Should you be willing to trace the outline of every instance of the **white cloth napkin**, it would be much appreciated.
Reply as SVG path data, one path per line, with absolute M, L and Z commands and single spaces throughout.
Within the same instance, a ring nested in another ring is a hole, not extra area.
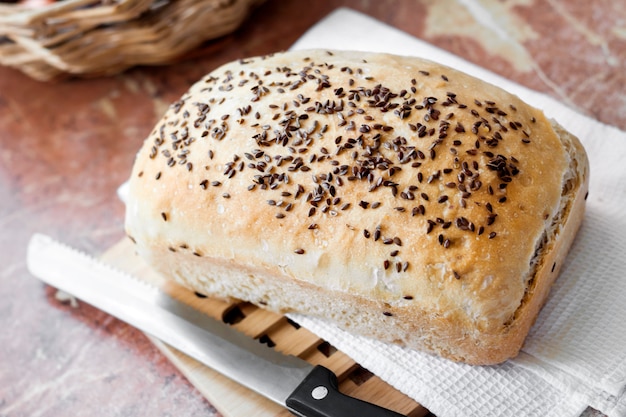
M 540 416 L 577 417 L 590 406 L 611 417 L 626 416 L 626 221 L 626 133 L 581 115 L 551 98 L 525 88 L 371 18 L 347 9 L 339 9 L 311 29 L 294 45 L 294 49 L 320 48 L 387 52 L 425 57 L 462 70 L 511 91 L 556 120 L 581 139 L 590 157 L 591 169 L 590 191 L 584 223 L 547 303 L 531 332 L 519 357 L 498 366 L 479 367 L 460 364 L 348 334 L 325 322 L 301 316 L 292 317 L 347 354 L 377 375 L 421 403 L 439 417 L 468 416 Z

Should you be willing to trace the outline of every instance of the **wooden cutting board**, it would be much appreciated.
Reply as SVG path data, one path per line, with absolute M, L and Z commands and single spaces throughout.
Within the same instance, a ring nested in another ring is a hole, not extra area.
M 201 296 L 174 283 L 165 280 L 153 271 L 136 255 L 132 244 L 127 238 L 111 248 L 102 256 L 102 260 L 143 280 L 150 282 L 177 299 L 212 317 L 230 324 L 240 331 L 281 352 L 297 356 L 313 364 L 321 364 L 334 371 L 340 382 L 340 392 L 371 402 L 411 417 L 427 416 L 428 410 L 393 388 L 376 376 L 367 371 L 346 355 L 312 333 L 281 315 L 258 308 L 248 303 L 236 302 L 230 303 Z M 293 416 L 287 410 L 210 369 L 158 340 L 150 337 L 152 341 L 224 417 L 282 417 Z

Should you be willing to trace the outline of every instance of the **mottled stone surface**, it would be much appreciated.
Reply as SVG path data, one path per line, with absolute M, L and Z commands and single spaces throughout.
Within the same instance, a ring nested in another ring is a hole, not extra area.
M 287 49 L 307 28 L 338 6 L 352 7 L 523 84 L 549 94 L 581 112 L 626 130 L 626 2 L 619 0 L 584 1 L 580 0 L 461 0 L 417 1 L 369 0 L 310 2 L 291 0 L 271 0 L 259 7 L 238 32 L 210 43 L 173 66 L 152 68 L 137 68 L 120 75 L 106 78 L 42 84 L 14 70 L 0 67 L 0 329 L 0 417 L 76 415 L 103 416 L 212 416 L 218 413 L 152 345 L 141 333 L 82 303 L 76 308 L 55 299 L 55 292 L 29 275 L 25 265 L 26 243 L 33 232 L 43 232 L 96 255 L 123 237 L 123 207 L 114 194 L 117 186 L 127 178 L 136 151 L 169 103 L 178 98 L 195 80 L 222 63 L 247 56 Z

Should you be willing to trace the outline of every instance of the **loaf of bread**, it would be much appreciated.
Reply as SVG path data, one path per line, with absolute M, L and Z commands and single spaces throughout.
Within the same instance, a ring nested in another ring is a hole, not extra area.
M 155 270 L 193 290 L 211 296 L 243 300 L 277 312 L 297 312 L 324 318 L 345 330 L 472 364 L 495 364 L 515 356 L 546 299 L 583 218 L 588 182 L 588 160 L 577 138 L 510 93 L 458 71 L 427 60 L 374 53 L 308 50 L 247 59 L 225 65 L 203 78 L 171 106 L 140 149 L 131 174 L 125 227 L 137 250 Z

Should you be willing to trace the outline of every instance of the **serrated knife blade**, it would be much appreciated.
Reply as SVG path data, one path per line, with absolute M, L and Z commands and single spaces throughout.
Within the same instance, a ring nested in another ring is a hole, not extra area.
M 27 253 L 27 267 L 32 274 L 46 283 L 104 311 L 179 350 L 192 358 L 277 403 L 288 408 L 295 415 L 308 417 L 379 416 L 399 417 L 397 413 L 339 393 L 336 376 L 329 370 L 320 366 L 314 366 L 296 357 L 279 353 L 248 337 L 229 326 L 203 314 L 178 301 L 151 285 L 41 234 L 34 234 L 29 243 Z

